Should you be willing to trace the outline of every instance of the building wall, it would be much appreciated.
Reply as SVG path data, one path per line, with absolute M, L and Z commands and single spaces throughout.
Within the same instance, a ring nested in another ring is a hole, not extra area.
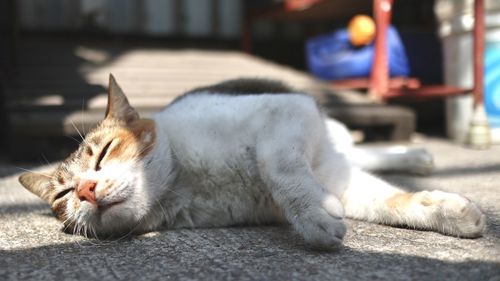
M 121 33 L 143 34 L 155 36 L 167 36 L 174 35 L 192 37 L 206 37 L 233 38 L 239 36 L 243 0 L 70 0 L 18 0 L 18 16 L 21 27 L 26 30 L 47 31 L 63 31 L 100 30 Z

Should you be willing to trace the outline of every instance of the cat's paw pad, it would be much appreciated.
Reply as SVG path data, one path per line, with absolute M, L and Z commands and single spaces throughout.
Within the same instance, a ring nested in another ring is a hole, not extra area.
M 321 209 L 313 212 L 308 212 L 297 217 L 293 224 L 295 228 L 304 238 L 307 244 L 316 249 L 329 249 L 339 247 L 342 243 L 343 238 L 346 233 L 346 226 L 342 218 L 329 215 L 325 210 Z
M 486 228 L 486 217 L 476 204 L 468 199 L 457 194 L 441 192 L 440 190 L 431 192 L 433 200 L 437 200 L 438 210 L 436 217 L 438 225 L 437 226 L 438 230 L 442 230 L 444 233 L 456 236 L 470 238 L 481 237 Z
M 433 157 L 427 150 L 423 149 L 413 149 L 408 152 L 408 154 L 411 159 L 411 166 L 409 172 L 414 174 L 419 175 L 425 176 L 431 174 L 434 170 L 435 167 Z

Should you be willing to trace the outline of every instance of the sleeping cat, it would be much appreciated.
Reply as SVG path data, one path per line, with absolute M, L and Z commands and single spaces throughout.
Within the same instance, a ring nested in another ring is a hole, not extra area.
M 459 195 L 440 191 L 427 191 L 408 193 L 366 172 L 362 168 L 374 170 L 408 170 L 418 173 L 426 173 L 432 166 L 432 160 L 426 152 L 410 150 L 406 152 L 360 149 L 353 146 L 348 133 L 343 125 L 324 116 L 313 99 L 305 94 L 297 93 L 277 82 L 253 80 L 235 80 L 189 92 L 177 99 L 162 111 L 145 120 L 131 106 L 117 82 L 110 76 L 107 108 L 104 120 L 86 136 L 78 149 L 49 174 L 23 173 L 19 179 L 23 186 L 49 203 L 57 217 L 71 232 L 102 238 L 116 237 L 162 229 L 176 228 L 219 227 L 232 225 L 288 222 L 313 247 L 330 248 L 341 244 L 346 231 L 344 217 L 392 225 L 402 225 L 462 237 L 479 237 L 485 229 L 485 216 L 473 202 Z

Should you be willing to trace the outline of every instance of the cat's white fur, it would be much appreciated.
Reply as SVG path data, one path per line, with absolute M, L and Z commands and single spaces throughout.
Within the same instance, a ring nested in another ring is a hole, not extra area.
M 156 142 L 148 154 L 138 160 L 123 161 L 110 159 L 97 171 L 87 167 L 75 172 L 74 183 L 89 180 L 98 181 L 96 195 L 103 202 L 117 203 L 103 211 L 87 201 L 78 201 L 77 196 L 70 197 L 66 209 L 68 217 L 82 227 L 105 233 L 143 232 L 163 228 L 207 227 L 278 222 L 289 222 L 311 246 L 330 247 L 340 244 L 346 232 L 344 217 L 394 225 L 404 225 L 464 237 L 478 237 L 485 230 L 485 216 L 474 203 L 459 195 L 437 191 L 427 191 L 410 194 L 362 170 L 403 170 L 426 174 L 432 166 L 432 158 L 423 151 L 405 149 L 364 149 L 355 147 L 346 128 L 337 121 L 325 118 L 312 98 L 303 94 L 221 95 L 202 91 L 184 97 L 153 116 Z M 116 85 L 117 105 L 114 110 L 124 107 L 128 116 L 135 116 L 120 88 Z M 36 193 L 32 187 L 37 180 L 21 177 L 22 184 Z M 105 192 L 101 190 L 99 183 L 112 182 L 114 187 Z M 146 134 L 144 139 L 154 137 Z
M 435 230 L 452 235 L 474 237 L 481 234 L 485 225 L 485 217 L 474 203 L 460 196 L 439 191 L 418 193 L 399 202 L 397 198 L 394 207 L 387 200 L 405 192 L 361 170 L 356 164 L 363 165 L 364 157 L 375 170 L 378 162 L 384 170 L 392 167 L 384 166 L 383 158 L 391 160 L 393 168 L 404 167 L 411 170 L 429 166 L 429 155 L 360 149 L 354 148 L 348 132 L 343 125 L 334 120 L 329 119 L 326 126 L 324 120 L 313 99 L 304 95 L 278 95 L 232 96 L 199 93 L 187 97 L 154 116 L 157 130 L 157 143 L 150 156 L 153 162 L 144 168 L 146 178 L 155 178 L 154 183 L 141 188 L 147 188 L 151 198 L 162 198 L 162 194 L 169 193 L 170 199 L 163 200 L 162 213 L 158 212 L 156 225 L 162 225 L 166 216 L 170 227 L 210 227 L 236 224 L 281 221 L 288 221 L 310 244 L 323 247 L 340 244 L 346 230 L 343 218 L 348 217 L 376 222 Z M 173 158 L 176 162 L 177 168 L 171 167 Z M 156 203 L 149 199 L 148 206 Z

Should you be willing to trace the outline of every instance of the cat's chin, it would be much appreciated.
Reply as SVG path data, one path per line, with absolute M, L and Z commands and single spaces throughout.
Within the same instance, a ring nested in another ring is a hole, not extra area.
M 118 201 L 109 203 L 97 206 L 97 212 L 101 215 L 110 210 L 116 207 L 118 207 L 126 201 L 124 200 L 120 200 Z
M 130 230 L 138 226 L 143 216 L 139 210 L 135 208 L 133 203 L 129 200 L 125 200 L 112 203 L 103 207 L 96 208 L 94 215 L 99 223 L 98 224 L 98 228 L 103 232 L 107 234 L 120 235 L 130 232 Z

